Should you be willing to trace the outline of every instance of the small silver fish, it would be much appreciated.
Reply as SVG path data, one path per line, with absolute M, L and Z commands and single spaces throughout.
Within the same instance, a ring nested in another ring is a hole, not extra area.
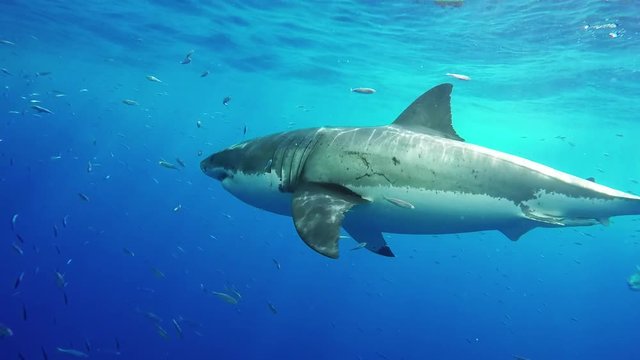
M 24 272 L 22 272 L 16 279 L 15 283 L 14 284 L 14 289 L 17 289 L 21 283 L 23 279 L 24 275 Z
M 146 79 L 152 82 L 162 83 L 162 81 L 156 77 L 152 75 L 148 75 L 147 77 L 146 75 Z
M 152 267 L 152 270 L 156 276 L 156 277 L 161 278 L 166 278 L 165 274 L 161 271 L 158 269 L 154 267 Z
M 78 192 L 78 196 L 83 200 L 87 202 L 91 201 L 90 200 L 90 198 L 85 194 L 80 192 L 79 194 Z
M 187 64 L 191 63 L 192 59 L 192 56 L 194 52 L 194 50 L 192 50 L 188 52 L 185 57 L 181 62 L 181 64 Z
M 277 261 L 274 257 L 274 259 L 272 259 L 277 269 L 279 270 L 281 269 L 281 265 L 278 260 Z
M 81 351 L 73 349 L 69 349 L 58 347 L 57 346 L 57 351 L 65 354 L 80 358 L 87 358 L 90 356 L 89 355 Z
M 176 158 L 176 162 L 183 168 L 187 167 L 186 166 L 183 160 L 179 158 Z
M 13 75 L 9 70 L 5 68 L 1 68 L 0 71 L 5 74 L 8 75 L 12 76 Z
M 411 209 L 415 209 L 415 206 L 412 204 L 403 200 L 388 197 L 384 196 L 384 199 L 397 206 L 402 208 Z
M 242 298 L 241 294 L 238 291 L 233 285 L 232 285 L 224 287 L 228 290 L 231 290 L 232 294 L 236 296 L 234 297 L 238 300 L 241 300 Z
M 270 302 L 268 302 L 268 306 L 271 311 L 274 315 L 278 313 L 278 311 L 276 307 Z
M 135 253 L 130 250 L 129 249 L 125 247 L 126 248 L 123 248 L 124 255 L 125 254 L 129 256 L 134 257 L 135 255 Z
M 19 214 L 17 213 L 13 215 L 11 220 L 12 230 L 15 231 L 15 228 L 17 220 L 19 216 Z
M 121 101 L 123 102 L 123 103 L 130 106 L 136 106 L 140 104 L 137 101 L 129 99 L 125 99 Z
M 8 45 L 12 45 L 12 46 L 16 44 L 12 42 L 7 40 L 1 39 L 0 40 L 0 44 Z
M 168 162 L 164 160 L 161 160 L 157 163 L 161 166 L 170 169 L 178 170 L 179 169 L 175 164 Z
M 230 304 L 234 305 L 238 304 L 238 299 L 226 293 L 221 292 L 211 291 L 211 295 L 212 294 L 218 297 L 224 301 Z
M 162 322 L 162 318 L 159 317 L 159 316 L 152 312 L 145 312 L 144 315 L 150 320 L 156 323 L 160 323 Z
M 65 280 L 64 275 L 57 271 L 56 272 L 55 274 L 56 278 L 56 283 L 59 288 L 64 289 L 68 284 Z
M 180 338 L 183 338 L 183 331 L 181 327 L 175 319 L 172 319 L 172 324 L 173 322 L 174 327 Z
M 367 242 L 362 242 L 360 243 L 355 247 L 351 249 L 351 251 L 358 250 L 366 247 L 367 246 Z
M 52 114 L 54 113 L 50 110 L 46 108 L 36 105 L 32 105 L 31 108 L 32 108 L 38 112 L 39 113 L 43 113 Z
M 24 252 L 20 246 L 14 242 L 13 244 L 12 242 L 12 246 L 15 251 L 20 255 L 23 255 L 24 253 Z
M 531 359 L 518 355 L 513 355 L 513 359 L 516 360 L 529 360 Z
M 362 87 L 359 87 L 355 88 L 351 88 L 350 91 L 355 93 L 364 94 L 372 94 L 376 93 L 376 90 L 372 88 Z
M 160 324 L 156 323 L 155 325 L 157 333 L 162 337 L 166 339 L 168 338 L 168 333 Z
M 452 77 L 456 79 L 464 81 L 468 81 L 471 80 L 471 77 L 467 75 L 454 73 L 447 73 L 444 75 Z
M 0 323 L 0 338 L 13 336 L 14 335 L 13 330 L 3 324 Z
M 208 76 L 210 72 L 207 70 L 205 71 L 202 73 L 201 73 L 200 77 L 204 77 Z

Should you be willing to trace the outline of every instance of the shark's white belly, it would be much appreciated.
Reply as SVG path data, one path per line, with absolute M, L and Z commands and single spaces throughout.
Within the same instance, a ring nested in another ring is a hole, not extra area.
M 419 188 L 386 186 L 368 187 L 352 187 L 348 188 L 369 202 L 354 207 L 347 214 L 350 223 L 386 233 L 429 234 L 455 233 L 488 230 L 504 230 L 528 222 L 534 226 L 569 226 L 592 225 L 611 216 L 629 213 L 629 202 L 623 199 L 601 200 L 569 197 L 563 194 L 538 193 L 534 199 L 522 203 L 530 210 L 528 214 L 523 213 L 523 209 L 508 199 L 493 197 L 488 195 L 430 190 Z M 222 181 L 224 188 L 241 200 L 253 206 L 282 215 L 291 216 L 292 193 L 279 191 L 280 179 L 273 173 L 257 175 L 248 175 L 239 173 Z
M 374 228 L 379 231 L 393 233 L 412 233 L 417 234 L 466 232 L 501 228 L 509 226 L 515 222 L 524 220 L 521 209 L 512 202 L 505 199 L 495 198 L 485 195 L 464 194 L 458 193 L 411 188 L 402 188 L 382 186 L 375 188 L 351 188 L 371 202 L 355 207 L 347 214 L 356 223 Z
M 513 202 L 484 195 L 462 194 L 411 188 L 402 188 L 382 186 L 374 188 L 350 188 L 369 202 L 353 208 L 347 215 L 354 222 L 383 232 L 398 233 L 448 233 L 465 232 L 499 228 L 522 218 L 522 212 Z M 225 179 L 222 183 L 225 189 L 244 202 L 264 210 L 284 215 L 291 216 L 291 208 L 292 194 L 279 191 L 279 178 L 273 174 L 257 175 L 234 174 L 233 178 Z

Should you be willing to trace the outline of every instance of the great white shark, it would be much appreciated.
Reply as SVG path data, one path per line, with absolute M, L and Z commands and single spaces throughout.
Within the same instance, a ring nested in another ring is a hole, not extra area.
M 221 182 L 225 189 L 244 202 L 267 211 L 292 217 L 299 236 L 311 249 L 331 258 L 339 257 L 340 227 L 369 250 L 384 256 L 394 256 L 382 233 L 421 234 L 442 234 L 497 230 L 513 241 L 535 227 L 551 228 L 607 224 L 611 216 L 640 214 L 640 197 L 562 172 L 526 159 L 466 142 L 457 134 L 452 125 L 450 104 L 451 84 L 441 84 L 431 89 L 415 100 L 391 125 L 372 127 L 324 127 L 289 131 L 243 142 L 213 154 L 201 162 L 201 171 Z

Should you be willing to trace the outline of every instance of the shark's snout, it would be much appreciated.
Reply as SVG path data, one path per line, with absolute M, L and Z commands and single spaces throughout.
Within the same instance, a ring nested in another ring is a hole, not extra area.
M 216 154 L 214 154 L 200 162 L 200 166 L 202 171 L 207 175 L 217 180 L 222 181 L 228 177 L 229 177 L 229 172 L 223 167 L 216 163 Z

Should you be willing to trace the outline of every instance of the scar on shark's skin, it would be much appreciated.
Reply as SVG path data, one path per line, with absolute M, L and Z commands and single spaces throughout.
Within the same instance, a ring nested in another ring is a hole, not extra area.
M 377 172 L 372 169 L 371 165 L 364 155 L 359 153 L 354 152 L 354 154 L 358 156 L 364 164 L 367 169 L 366 173 L 357 177 L 356 176 L 356 180 L 359 180 L 365 177 L 370 177 L 374 175 L 380 176 L 382 177 L 388 182 L 393 185 L 393 182 L 383 173 Z
M 397 158 L 398 157 L 393 156 L 395 157 L 392 157 L 393 164 L 397 166 L 398 164 L 399 166 L 400 162 Z

